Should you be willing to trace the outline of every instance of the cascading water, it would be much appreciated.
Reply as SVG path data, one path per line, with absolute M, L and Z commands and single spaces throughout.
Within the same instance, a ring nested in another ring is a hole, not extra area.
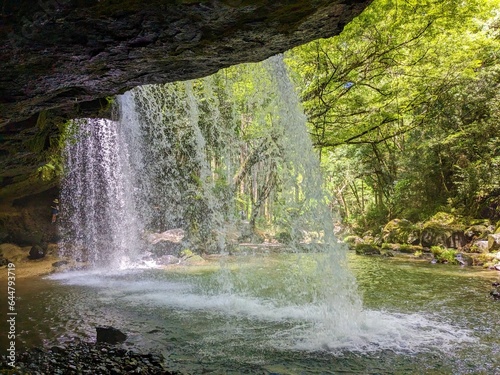
M 285 155 L 284 159 L 292 165 L 293 171 L 289 176 L 299 188 L 304 198 L 294 204 L 301 204 L 301 215 L 295 219 L 294 228 L 305 228 L 320 233 L 320 241 L 313 244 L 320 248 L 315 251 L 324 253 L 324 257 L 320 257 L 317 267 L 318 276 L 321 280 L 319 290 L 319 302 L 322 318 L 315 330 L 316 334 L 308 339 L 315 341 L 314 345 L 327 347 L 332 335 L 339 336 L 357 336 L 360 324 L 365 320 L 362 310 L 362 304 L 357 291 L 355 280 L 347 265 L 347 248 L 335 239 L 333 224 L 334 219 L 326 198 L 318 158 L 313 152 L 313 146 L 307 131 L 306 118 L 286 69 L 282 56 L 278 55 L 267 60 L 266 64 L 276 93 L 277 115 L 280 118 Z M 299 178 L 300 184 L 296 183 Z
M 118 97 L 119 115 L 117 120 L 88 120 L 75 122 L 77 141 L 69 142 L 66 152 L 67 174 L 63 186 L 62 201 L 66 202 L 65 231 L 69 235 L 63 248 L 66 254 L 74 248 L 86 253 L 91 265 L 122 264 L 125 256 L 136 255 L 148 246 L 143 242 L 148 232 L 160 232 L 179 227 L 187 231 L 190 247 L 203 247 L 204 252 L 225 252 L 227 227 L 232 227 L 238 215 L 233 196 L 226 193 L 235 189 L 233 176 L 238 168 L 232 166 L 238 161 L 230 148 L 242 148 L 242 144 L 224 144 L 224 140 L 238 139 L 233 130 L 235 117 L 251 116 L 245 121 L 258 124 L 262 146 L 257 149 L 263 154 L 255 156 L 263 161 L 261 169 L 281 186 L 282 221 L 285 222 L 291 237 L 287 248 L 300 253 L 306 245 L 300 243 L 305 232 L 316 237 L 308 241 L 307 251 L 324 254 L 315 266 L 318 270 L 312 285 L 301 285 L 301 280 L 294 272 L 288 276 L 291 289 L 306 289 L 325 317 L 321 323 L 327 329 L 318 331 L 343 330 L 345 334 L 355 328 L 362 311 L 354 280 L 346 265 L 346 250 L 338 245 L 333 233 L 333 219 L 322 188 L 322 181 L 317 158 L 312 151 L 312 144 L 307 133 L 305 116 L 288 76 L 281 55 L 267 61 L 260 77 L 252 77 L 254 94 L 245 99 L 249 115 L 235 114 L 236 109 L 227 110 L 225 119 L 220 98 L 214 91 L 213 78 L 204 78 L 201 92 L 195 81 L 160 86 L 142 86 Z M 218 276 L 218 288 L 234 290 L 224 271 Z M 212 145 L 218 136 L 222 139 L 218 149 L 210 150 L 204 137 L 208 137 Z M 225 157 L 211 163 L 209 153 L 224 153 Z M 222 184 L 227 188 L 218 190 L 215 187 Z M 302 283 L 311 283 L 310 278 L 303 279 Z M 249 216 L 259 213 L 256 208 Z M 227 97 L 235 93 L 224 93 Z M 256 180 L 255 171 L 251 178 Z
M 65 151 L 66 175 L 63 181 L 61 195 L 63 207 L 62 220 L 63 239 L 61 250 L 63 256 L 70 256 L 80 261 L 87 262 L 97 268 L 120 265 L 126 257 L 132 257 L 138 254 L 140 247 L 140 236 L 142 225 L 136 214 L 136 206 L 133 194 L 133 187 L 135 183 L 135 172 L 130 167 L 128 150 L 123 140 L 122 130 L 117 122 L 104 119 L 84 119 L 73 122 Z
M 140 315 L 145 311 L 162 316 L 180 311 L 204 330 L 208 313 L 211 323 L 208 334 L 200 339 L 200 345 L 207 341 L 207 353 L 214 342 L 225 356 L 234 343 L 229 338 L 243 330 L 253 338 L 256 347 L 281 351 L 371 352 L 381 350 L 396 352 L 422 347 L 436 347 L 471 341 L 466 333 L 442 322 L 437 323 L 418 315 L 388 314 L 363 309 L 355 281 L 347 265 L 347 251 L 333 235 L 333 219 L 323 191 L 319 165 L 306 130 L 306 120 L 282 59 L 279 55 L 259 65 L 240 67 L 200 80 L 137 88 L 117 98 L 119 113 L 117 120 L 88 120 L 75 122 L 75 140 L 68 142 L 66 175 L 61 196 L 65 213 L 62 221 L 67 238 L 62 250 L 88 260 L 96 267 L 106 264 L 124 265 L 123 259 L 137 259 L 147 253 L 158 251 L 163 254 L 187 248 L 203 253 L 222 255 L 216 271 L 198 271 L 194 275 L 145 270 L 139 282 L 126 271 L 100 273 L 89 279 L 88 273 L 55 277 L 69 283 L 105 289 L 103 301 L 111 299 Z M 238 242 L 252 240 L 247 230 L 264 219 L 278 227 L 287 243 L 285 253 L 273 254 L 267 247 L 255 257 L 247 257 Z M 182 227 L 186 234 L 184 241 L 173 248 L 147 243 L 148 235 Z M 263 335 L 256 334 L 261 324 L 266 327 Z M 231 352 L 232 358 L 240 358 L 236 349 Z M 241 254 L 236 257 L 225 257 L 229 253 Z

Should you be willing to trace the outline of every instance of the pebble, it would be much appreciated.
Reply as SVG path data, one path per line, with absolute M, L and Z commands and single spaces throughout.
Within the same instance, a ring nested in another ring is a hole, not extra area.
M 77 344 L 70 344 L 66 347 L 60 346 L 44 349 L 34 348 L 18 354 L 16 360 L 16 365 L 14 369 L 8 365 L 8 361 L 5 355 L 0 356 L 0 374 L 5 370 L 10 370 L 20 374 L 66 374 L 70 375 L 83 374 L 128 374 L 132 366 L 135 374 L 150 375 L 162 374 L 169 375 L 176 375 L 181 373 L 169 370 L 162 355 L 154 354 L 145 354 L 119 348 L 115 348 L 108 344 L 101 343 L 97 344 L 93 343 L 82 342 Z

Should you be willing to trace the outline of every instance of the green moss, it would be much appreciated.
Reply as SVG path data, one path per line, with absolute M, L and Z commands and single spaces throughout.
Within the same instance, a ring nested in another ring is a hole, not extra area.
M 189 249 L 183 249 L 179 254 L 180 257 L 185 259 L 190 258 L 194 256 L 194 253 Z
M 394 219 L 387 223 L 383 229 L 383 238 L 385 242 L 394 243 L 413 243 L 418 240 L 419 236 L 419 230 L 418 226 L 405 219 Z
M 361 255 L 378 255 L 381 253 L 378 247 L 372 244 L 363 243 L 359 243 L 355 245 L 355 250 L 356 254 Z

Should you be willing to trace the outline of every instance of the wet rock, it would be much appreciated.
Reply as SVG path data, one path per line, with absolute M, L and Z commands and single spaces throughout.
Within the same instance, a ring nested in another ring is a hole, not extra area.
M 127 335 L 115 328 L 110 326 L 97 326 L 96 329 L 97 334 L 96 343 L 104 343 L 115 344 L 126 341 Z
M 474 262 L 472 257 L 466 254 L 462 253 L 457 253 L 455 257 L 455 259 L 460 265 L 467 266 L 472 266 Z
M 374 245 L 362 243 L 355 246 L 355 250 L 356 254 L 361 255 L 380 255 L 381 251 L 376 247 Z
M 130 374 L 135 373 L 147 375 L 177 375 L 179 372 L 168 369 L 164 358 L 159 354 L 143 354 L 128 350 L 115 350 L 107 344 L 95 344 L 82 342 L 65 346 L 55 346 L 50 349 L 43 349 L 35 348 L 17 354 L 15 369 L 10 367 L 4 357 L 0 357 L 0 373 L 6 372 L 16 374 L 83 374 L 87 375 L 102 374 Z M 158 359 L 153 361 L 151 358 Z
M 60 260 L 62 261 L 59 261 L 52 263 L 52 266 L 57 268 L 65 265 L 69 264 L 69 262 L 65 260 Z
M 28 258 L 32 260 L 40 259 L 44 257 L 45 256 L 45 252 L 41 246 L 39 245 L 35 245 L 31 247 Z

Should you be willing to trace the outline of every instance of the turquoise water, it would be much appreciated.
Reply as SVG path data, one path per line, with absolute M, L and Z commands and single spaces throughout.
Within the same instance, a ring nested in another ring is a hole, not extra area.
M 336 299 L 324 293 L 328 281 L 323 273 L 318 273 L 318 265 L 329 260 L 319 255 L 288 254 L 263 256 L 228 258 L 202 266 L 174 267 L 166 270 L 148 269 L 101 273 L 93 272 L 67 273 L 40 280 L 23 280 L 18 287 L 18 346 L 48 345 L 80 339 L 95 340 L 95 325 L 111 325 L 128 333 L 127 346 L 135 349 L 161 351 L 168 359 L 172 367 L 190 373 L 313 374 L 500 374 L 500 303 L 490 299 L 491 283 L 499 278 L 495 272 L 422 262 L 350 255 L 349 264 L 357 279 L 359 292 L 363 300 L 363 310 L 347 310 L 339 313 L 334 307 Z M 2 335 L 2 347 L 6 338 Z

